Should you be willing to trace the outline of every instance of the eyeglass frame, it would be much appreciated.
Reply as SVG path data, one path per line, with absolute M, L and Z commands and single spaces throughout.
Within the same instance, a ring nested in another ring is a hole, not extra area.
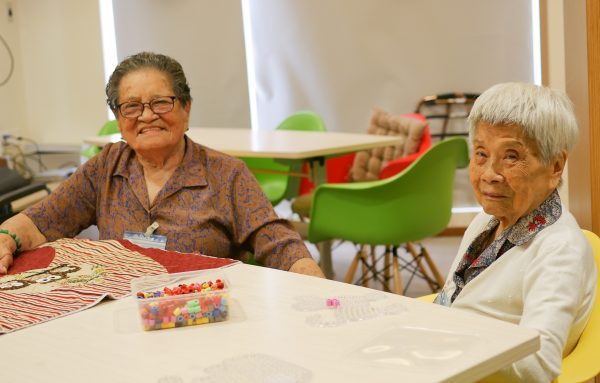
M 148 102 L 128 101 L 115 105 L 116 109 L 117 109 L 123 118 L 130 119 L 136 119 L 140 117 L 144 112 L 147 105 L 150 110 L 155 114 L 159 115 L 171 112 L 174 108 L 175 101 L 178 99 L 177 96 L 161 96 L 155 98 Z M 130 116 L 129 117 L 124 115 L 121 109 L 122 105 L 133 103 L 141 104 L 142 108 L 140 114 L 134 117 Z M 163 98 L 167 98 L 171 99 L 171 109 L 167 111 L 158 113 L 154 111 L 151 104 L 155 101 Z

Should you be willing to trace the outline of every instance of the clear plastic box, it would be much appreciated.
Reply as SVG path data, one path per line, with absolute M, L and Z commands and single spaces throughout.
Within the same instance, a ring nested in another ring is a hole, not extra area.
M 179 273 L 154 275 L 137 278 L 131 281 L 131 290 L 136 301 L 143 329 L 147 331 L 219 322 L 227 319 L 229 312 L 229 291 L 230 287 L 222 269 L 210 269 L 206 270 Z M 173 295 L 168 294 L 173 291 Z

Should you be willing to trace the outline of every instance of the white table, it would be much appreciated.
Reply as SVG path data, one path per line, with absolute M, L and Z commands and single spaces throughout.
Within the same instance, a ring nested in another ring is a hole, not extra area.
M 75 314 L 0 336 L 0 377 L 3 382 L 131 382 L 190 383 L 205 376 L 205 368 L 219 364 L 229 358 L 260 353 L 311 371 L 311 382 L 468 382 L 475 381 L 539 349 L 539 337 L 536 331 L 507 323 L 397 295 L 383 293 L 357 286 L 270 269 L 239 264 L 224 269 L 232 287 L 229 319 L 224 322 L 148 332 L 141 330 L 133 297 L 103 304 Z M 333 327 L 318 327 L 307 323 L 307 317 L 315 314 L 297 311 L 292 305 L 298 296 L 310 296 L 322 301 L 326 312 L 325 299 L 335 297 L 364 296 L 380 293 L 385 304 L 401 305 L 406 311 Z M 395 353 L 402 353 L 405 358 L 393 357 Z
M 186 134 L 195 142 L 237 157 L 252 157 L 298 159 L 326 156 L 397 144 L 401 140 L 397 137 L 352 133 L 278 130 L 254 130 L 246 128 L 222 128 L 190 127 Z M 84 139 L 84 143 L 101 146 L 121 140 L 121 134 L 102 136 L 94 136 Z
M 245 128 L 207 128 L 191 127 L 187 133 L 192 140 L 210 148 L 238 157 L 272 158 L 283 161 L 301 160 L 309 163 L 311 171 L 310 177 L 316 186 L 326 182 L 325 158 L 373 148 L 398 144 L 402 140 L 397 137 L 350 133 L 277 130 L 253 130 Z M 333 278 L 330 242 L 320 244 L 321 267 L 328 278 Z M 120 141 L 122 136 L 118 133 L 106 136 L 97 136 L 86 138 L 83 143 L 100 146 Z

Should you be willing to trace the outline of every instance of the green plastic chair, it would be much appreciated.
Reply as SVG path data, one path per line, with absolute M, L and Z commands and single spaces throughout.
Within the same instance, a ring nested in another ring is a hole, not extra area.
M 109 120 L 104 124 L 100 130 L 97 135 L 100 136 L 104 136 L 119 133 L 118 125 L 116 120 Z M 82 150 L 81 155 L 89 159 L 93 157 L 98 154 L 101 150 L 101 148 L 97 146 L 92 145 Z
M 360 245 L 344 281 L 352 284 L 358 263 L 362 264 L 362 275 L 356 282 L 368 286 L 369 279 L 381 281 L 385 290 L 389 291 L 390 270 L 394 273 L 394 292 L 403 293 L 400 277 L 400 264 L 415 275 L 425 279 L 434 292 L 443 286 L 444 280 L 425 248 L 421 245 L 418 253 L 412 243 L 436 235 L 446 228 L 451 217 L 455 169 L 468 165 L 468 147 L 465 138 L 455 137 L 437 143 L 402 172 L 383 180 L 341 184 L 325 184 L 318 187 L 314 194 L 308 230 L 308 241 L 315 243 L 337 239 L 346 240 Z M 401 244 L 412 257 L 412 261 L 406 261 L 397 253 Z M 385 245 L 385 253 L 377 258 L 375 253 L 377 245 Z M 422 263 L 423 258 L 429 267 L 432 277 Z M 378 268 L 378 261 L 384 257 L 383 267 Z M 367 253 L 367 246 L 371 246 L 371 258 Z
M 242 159 L 255 176 L 265 194 L 274 207 L 284 199 L 293 197 L 297 194 L 299 186 L 299 179 L 291 180 L 291 176 L 282 173 L 291 172 L 299 172 L 301 164 L 296 166 L 280 163 L 271 158 L 252 158 L 244 157 Z M 278 125 L 277 130 L 319 131 L 326 131 L 325 125 L 322 119 L 318 114 L 311 111 L 300 111 L 291 115 Z M 269 173 L 267 171 L 275 171 L 280 172 L 283 174 Z

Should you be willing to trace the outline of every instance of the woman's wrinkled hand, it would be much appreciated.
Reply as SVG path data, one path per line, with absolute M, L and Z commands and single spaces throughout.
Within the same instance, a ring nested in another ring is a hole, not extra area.
M 0 275 L 3 275 L 7 273 L 9 268 L 13 262 L 13 253 L 16 249 L 16 244 L 14 240 L 11 236 L 4 234 L 0 234 Z

